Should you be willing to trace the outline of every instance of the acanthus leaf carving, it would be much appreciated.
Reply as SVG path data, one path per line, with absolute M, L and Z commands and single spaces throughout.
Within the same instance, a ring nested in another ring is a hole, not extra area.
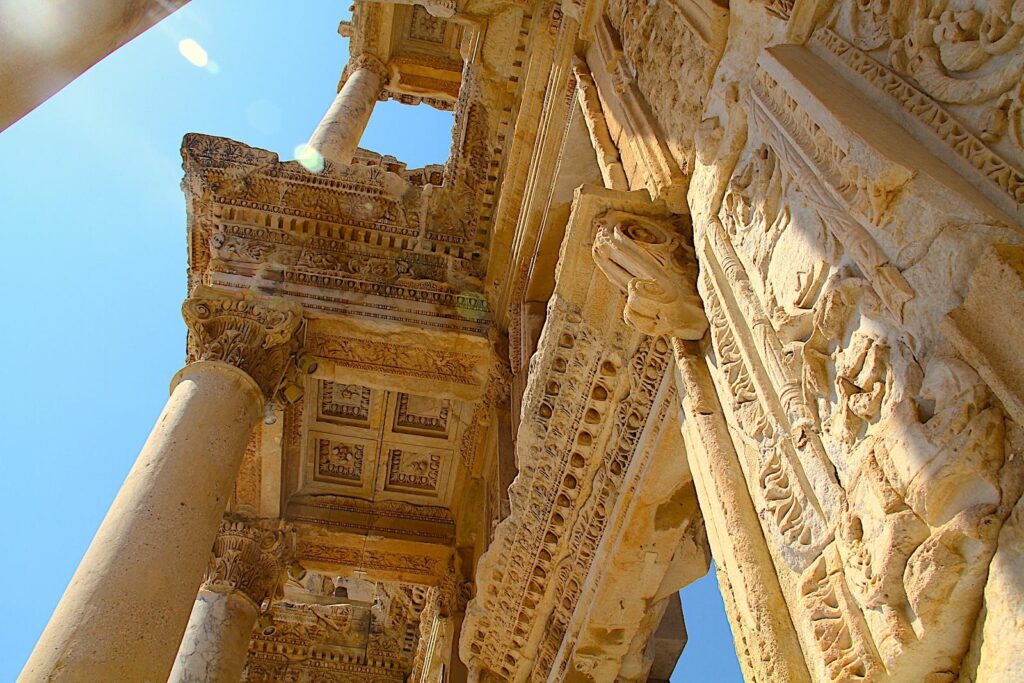
M 188 348 L 189 361 L 219 361 L 235 366 L 247 373 L 267 395 L 274 391 L 295 351 L 295 336 L 302 322 L 301 306 L 280 299 L 258 298 L 247 292 L 232 292 L 199 285 L 182 305 L 182 315 L 189 329 Z
M 227 517 L 222 521 L 205 575 L 203 584 L 207 589 L 240 591 L 258 606 L 274 596 L 286 566 L 291 557 L 295 544 L 294 535 L 289 527 L 280 521 L 250 521 L 237 517 Z

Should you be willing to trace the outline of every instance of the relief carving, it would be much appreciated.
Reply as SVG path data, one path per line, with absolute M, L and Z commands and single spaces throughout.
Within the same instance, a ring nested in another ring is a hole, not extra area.
M 1021 83 L 1024 66 L 1021 37 L 1024 32 L 1024 14 L 1017 3 L 1007 0 L 988 0 L 966 3 L 925 2 L 919 3 L 837 3 L 828 26 L 818 30 L 813 40 L 887 96 L 894 98 L 905 111 L 951 150 L 964 164 L 964 168 L 980 175 L 1017 215 L 1024 204 L 1024 129 L 1022 125 Z
M 624 320 L 645 334 L 656 336 L 669 335 L 685 339 L 701 339 L 707 327 L 702 304 L 696 290 L 696 261 L 689 243 L 668 224 L 619 211 L 610 211 L 598 219 L 593 252 L 598 265 L 611 282 L 627 295 Z
M 294 351 L 294 336 L 302 321 L 301 308 L 295 304 L 273 299 L 258 299 L 247 293 L 223 291 L 199 285 L 182 305 L 182 314 L 189 329 L 188 354 L 190 361 L 219 361 L 233 365 L 249 374 L 267 395 L 274 392 Z
M 203 585 L 209 590 L 238 591 L 244 594 L 258 607 L 266 600 L 274 596 L 294 548 L 294 538 L 290 529 L 281 522 L 252 522 L 229 517 L 222 522 L 204 578 Z
M 820 678 L 830 680 L 883 680 L 890 676 L 952 681 L 966 651 L 1004 506 L 998 484 L 1005 459 L 1005 418 L 976 372 L 956 357 L 922 353 L 909 344 L 901 326 L 908 287 L 877 247 L 850 225 L 850 211 L 860 212 L 861 225 L 891 221 L 887 213 L 910 177 L 875 173 L 864 183 L 847 166 L 830 180 L 830 165 L 847 153 L 815 140 L 816 128 L 801 121 L 800 105 L 761 72 L 754 78 L 751 118 L 767 144 L 752 140 L 726 184 L 720 210 L 700 230 L 708 263 L 699 281 L 711 324 L 716 373 L 735 426 L 750 445 L 739 449 L 755 504 L 780 556 L 802 549 L 809 563 L 790 563 L 798 578 L 779 569 L 790 610 Z M 831 496 L 820 493 L 819 459 L 835 469 Z M 815 535 L 816 501 L 840 503 L 824 508 L 827 537 Z M 837 204 L 814 187 L 821 182 L 834 188 Z M 793 232 L 803 241 L 782 243 Z

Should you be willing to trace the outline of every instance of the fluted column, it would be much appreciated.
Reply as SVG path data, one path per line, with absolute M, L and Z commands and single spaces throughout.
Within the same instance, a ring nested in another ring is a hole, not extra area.
M 194 604 L 168 683 L 236 683 L 240 680 L 251 635 L 258 619 L 261 605 L 276 591 L 294 546 L 292 534 L 279 522 L 251 523 L 235 517 L 222 521 L 204 580 Z
M 182 308 L 189 331 L 189 363 L 172 379 L 171 396 L 36 646 L 21 676 L 24 681 L 165 681 L 169 674 L 249 437 L 262 412 L 265 393 L 273 391 L 293 352 L 293 338 L 302 318 L 297 306 L 277 300 L 258 300 L 249 295 L 198 287 Z
M 309 140 L 308 147 L 316 151 L 322 158 L 335 164 L 347 164 L 351 162 L 370 117 L 379 94 L 385 83 L 388 72 L 386 66 L 377 58 L 369 54 L 363 54 L 349 62 L 346 68 L 347 77 L 329 109 Z

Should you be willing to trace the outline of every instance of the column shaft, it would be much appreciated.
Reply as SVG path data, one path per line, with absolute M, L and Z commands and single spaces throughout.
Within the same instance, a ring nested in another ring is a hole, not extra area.
M 166 681 L 174 659 L 251 431 L 261 413 L 263 400 L 260 388 L 244 371 L 222 362 L 203 361 L 190 364 L 175 376 L 171 396 L 35 648 L 21 676 L 25 681 Z
M 325 115 L 309 140 L 308 146 L 314 149 L 326 160 L 334 164 L 347 164 L 351 163 L 384 82 L 385 72 L 383 65 L 375 58 L 366 56 L 351 63 L 348 77 Z
M 241 679 L 252 631 L 258 619 L 258 610 L 253 601 L 237 590 L 218 591 L 204 586 L 197 596 L 180 649 L 169 678 L 169 683 L 236 683 Z
M 5 129 L 50 97 L 95 64 L 185 4 L 187 0 L 32 0 L 29 2 L 0 2 L 0 99 L 0 132 Z M 52 30 L 54 35 L 40 35 L 39 28 Z M 58 18 L 60 23 L 46 21 Z

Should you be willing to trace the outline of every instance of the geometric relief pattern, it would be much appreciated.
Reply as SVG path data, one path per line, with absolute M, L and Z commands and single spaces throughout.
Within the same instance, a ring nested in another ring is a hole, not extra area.
M 369 426 L 371 398 L 371 390 L 367 387 L 351 384 L 344 384 L 323 380 L 321 384 L 321 392 L 318 415 L 318 419 L 329 422 L 343 424 L 352 424 L 360 426 Z
M 315 390 L 314 409 L 305 417 L 304 482 L 300 487 L 304 494 L 332 494 L 372 500 L 404 501 L 414 504 L 447 505 L 454 476 L 451 470 L 457 460 L 455 450 L 463 435 L 460 416 L 470 414 L 469 406 L 454 399 L 382 390 L 323 379 L 310 379 L 310 395 Z
M 415 4 L 412 8 L 409 32 L 409 38 L 416 40 L 438 44 L 443 44 L 448 23 L 440 18 L 432 16 L 424 7 Z

